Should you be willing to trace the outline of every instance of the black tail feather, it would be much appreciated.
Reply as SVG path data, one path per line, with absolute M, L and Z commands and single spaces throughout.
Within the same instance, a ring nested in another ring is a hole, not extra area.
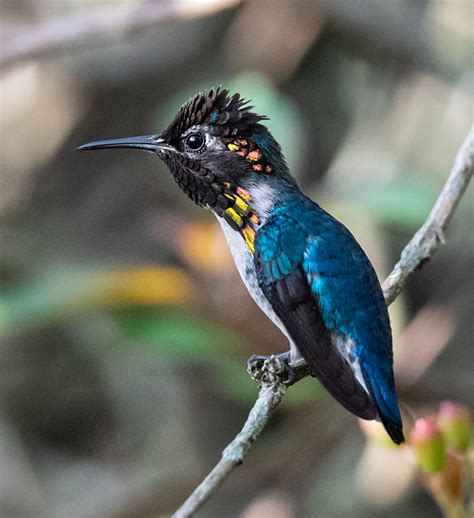
M 395 444 L 399 445 L 405 442 L 405 438 L 403 432 L 403 427 L 401 421 L 397 421 L 384 417 L 380 413 L 379 415 L 380 419 L 387 433 Z

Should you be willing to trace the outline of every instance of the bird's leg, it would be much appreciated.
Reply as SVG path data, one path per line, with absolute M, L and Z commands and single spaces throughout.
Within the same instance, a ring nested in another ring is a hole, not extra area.
M 260 355 L 253 355 L 248 359 L 247 366 L 247 370 L 252 378 L 256 381 L 261 382 L 268 382 L 269 374 L 270 370 L 272 377 L 277 376 L 283 384 L 290 386 L 300 379 L 306 376 L 309 372 L 307 365 L 302 358 L 292 362 L 291 350 L 287 352 L 275 355 L 266 356 Z

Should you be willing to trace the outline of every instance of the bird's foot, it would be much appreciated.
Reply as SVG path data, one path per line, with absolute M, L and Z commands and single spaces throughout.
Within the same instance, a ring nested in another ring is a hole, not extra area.
M 290 365 L 290 352 L 275 355 L 267 356 L 253 355 L 248 359 L 247 366 L 247 371 L 254 380 L 260 383 L 275 383 L 280 382 L 287 386 L 294 384 L 295 382 L 309 374 L 308 366 L 304 364 Z

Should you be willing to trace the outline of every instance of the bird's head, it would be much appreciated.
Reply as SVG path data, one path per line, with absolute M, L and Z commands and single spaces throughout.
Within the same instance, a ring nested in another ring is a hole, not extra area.
M 252 209 L 252 196 L 258 190 L 274 191 L 280 181 L 293 183 L 279 145 L 261 121 L 268 117 L 255 114 L 239 94 L 230 95 L 227 89 L 216 88 L 196 95 L 183 105 L 168 128 L 162 134 L 93 142 L 83 145 L 79 149 L 134 148 L 153 152 L 165 162 L 180 187 L 195 203 L 213 210 L 218 216 L 222 216 L 237 230 L 243 228 L 247 211 Z

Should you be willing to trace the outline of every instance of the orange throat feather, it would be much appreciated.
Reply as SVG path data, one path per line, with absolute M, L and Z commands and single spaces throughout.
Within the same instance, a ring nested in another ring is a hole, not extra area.
M 242 235 L 249 250 L 252 255 L 254 254 L 254 242 L 256 231 L 260 222 L 258 215 L 253 209 L 250 204 L 252 199 L 248 191 L 238 186 L 235 193 L 226 192 L 225 196 L 232 204 L 223 212 L 222 216 L 228 224 Z

